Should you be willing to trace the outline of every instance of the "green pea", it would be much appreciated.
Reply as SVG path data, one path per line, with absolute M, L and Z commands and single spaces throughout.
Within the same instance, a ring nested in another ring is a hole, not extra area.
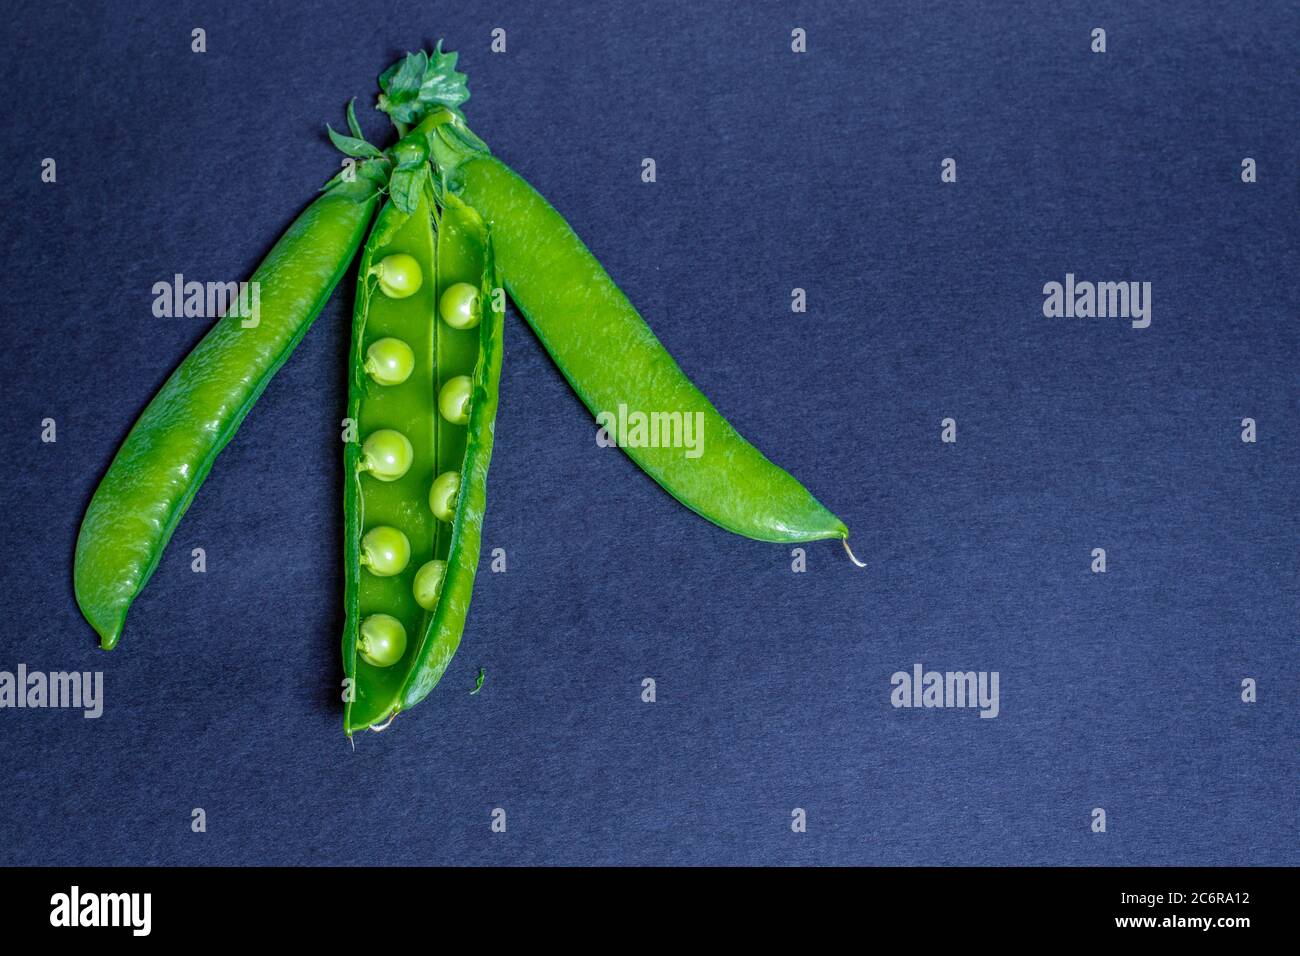
M 361 623 L 358 650 L 363 658 L 373 666 L 383 668 L 390 667 L 401 659 L 406 649 L 407 639 L 405 627 L 396 617 L 382 613 L 376 613 L 365 618 Z
M 371 267 L 370 274 L 377 277 L 381 291 L 391 299 L 404 299 L 416 293 L 423 285 L 423 275 L 418 261 L 410 255 L 403 253 L 395 253 L 385 257 Z
M 451 522 L 454 516 L 461 483 L 461 474 L 457 471 L 447 471 L 437 477 L 431 485 L 429 496 L 429 505 L 432 512 L 440 521 Z
M 370 345 L 367 351 L 364 369 L 377 384 L 385 386 L 400 385 L 409 378 L 413 371 L 415 359 L 414 352 L 407 343 L 398 338 L 386 337 L 377 340 Z
M 424 564 L 416 573 L 413 584 L 413 593 L 418 604 L 426 610 L 434 611 L 438 602 L 447 568 L 447 562 L 439 560 L 432 560 Z
M 387 482 L 394 481 L 404 476 L 411 466 L 414 457 L 413 446 L 403 433 L 392 429 L 379 429 L 372 433 L 365 441 L 362 447 L 361 467 L 379 480 Z
M 444 418 L 452 424 L 463 425 L 468 423 L 473 386 L 469 376 L 461 375 L 452 378 L 445 383 L 440 392 L 438 399 L 439 410 Z
M 448 287 L 440 298 L 439 310 L 444 321 L 454 329 L 470 329 L 478 325 L 481 315 L 478 305 L 479 291 L 469 283 L 459 282 Z
M 366 533 L 361 542 L 361 563 L 377 577 L 390 577 L 401 573 L 408 565 L 410 558 L 410 545 L 407 536 L 400 530 L 387 526 L 377 526 Z

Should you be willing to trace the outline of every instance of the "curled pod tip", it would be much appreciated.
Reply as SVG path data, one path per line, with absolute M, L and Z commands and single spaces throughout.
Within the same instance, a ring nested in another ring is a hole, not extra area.
M 841 541 L 844 549 L 851 561 L 859 568 L 865 568 L 867 567 L 866 563 L 858 559 L 848 544 L 848 539 L 846 535 Z

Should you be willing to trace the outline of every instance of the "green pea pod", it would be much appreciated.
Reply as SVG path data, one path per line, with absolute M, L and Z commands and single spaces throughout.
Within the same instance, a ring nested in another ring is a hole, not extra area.
M 739 434 L 683 372 L 613 280 L 564 219 L 524 179 L 489 153 L 485 144 L 467 128 L 459 112 L 434 103 L 424 110 L 418 106 L 429 82 L 420 82 L 426 54 L 410 54 L 382 76 L 379 108 L 401 123 L 421 122 L 444 187 L 483 215 L 491 230 L 499 278 L 572 388 L 600 423 L 640 467 L 684 505 L 727 530 L 767 542 L 798 542 L 839 537 L 848 551 L 846 526 L 789 474 L 771 462 Z
M 626 454 L 682 504 L 727 530 L 762 541 L 799 542 L 830 538 L 847 539 L 847 527 L 788 473 L 771 462 L 739 434 L 682 371 L 621 290 L 561 216 L 530 185 L 497 158 L 482 152 L 455 152 L 443 151 L 455 193 L 484 216 L 492 229 L 501 279 L 517 306 L 578 396 L 602 424 L 619 420 L 621 408 L 641 413 L 651 424 L 646 443 L 620 442 Z M 653 444 L 666 427 L 671 437 L 681 423 L 698 422 L 699 449 L 682 448 L 682 441 Z
M 75 594 L 84 616 L 101 637 L 102 648 L 112 649 L 118 642 L 128 608 L 152 575 L 167 543 L 222 448 L 227 444 L 263 390 L 313 323 L 359 246 L 376 202 L 375 182 L 365 176 L 353 182 L 336 181 L 299 216 L 250 278 L 259 287 L 259 310 L 256 316 L 229 314 L 220 319 L 170 376 L 131 429 L 89 503 L 77 541 L 74 568 Z
M 357 437 L 345 447 L 345 625 L 342 647 L 346 684 L 344 725 L 349 736 L 359 728 L 383 729 L 397 714 L 421 701 L 438 682 L 458 647 L 468 612 L 479 555 L 502 357 L 503 311 L 492 287 L 493 265 L 487 228 L 479 215 L 452 196 L 439 211 L 426 172 L 409 215 L 389 203 L 381 211 L 361 259 L 349 381 L 349 415 Z

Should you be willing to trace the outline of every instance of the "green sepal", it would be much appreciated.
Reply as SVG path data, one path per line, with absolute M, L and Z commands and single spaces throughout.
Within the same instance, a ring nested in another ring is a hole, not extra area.
M 445 205 L 445 192 L 444 188 L 443 177 L 439 175 L 430 175 L 427 180 L 430 192 L 437 206 L 441 207 Z
M 368 182 L 373 185 L 375 193 L 385 191 L 389 179 L 388 162 L 386 158 L 366 159 L 355 166 L 355 176 L 357 181 Z M 345 169 L 340 171 L 319 189 L 322 193 L 344 182 Z
M 445 138 L 449 140 L 459 153 L 465 154 L 480 153 L 491 153 L 488 145 L 467 126 L 462 123 L 449 123 L 439 127 L 439 131 Z
M 346 136 L 335 131 L 327 123 L 327 131 L 333 145 L 351 159 L 365 160 L 355 166 L 356 179 L 372 184 L 377 191 L 384 191 L 389 177 L 389 159 L 382 151 L 365 140 L 356 118 L 353 98 L 347 105 L 347 121 L 351 136 Z M 321 187 L 322 193 L 344 181 L 345 168 L 333 177 Z
M 465 75 L 455 69 L 458 53 L 442 53 L 442 42 L 440 39 L 432 52 L 409 53 L 382 73 L 378 79 L 382 92 L 378 99 L 377 108 L 388 115 L 403 134 L 406 128 L 416 124 L 435 108 L 443 107 L 461 116 L 459 107 L 470 97 Z
M 365 138 L 361 130 L 355 114 L 355 96 L 348 103 L 346 112 L 349 129 L 353 137 L 357 139 L 364 140 Z
M 491 154 L 487 144 L 469 129 L 461 119 L 440 125 L 429 135 L 430 157 L 438 174 L 436 178 L 441 190 L 455 194 L 460 192 L 459 166 L 470 157 Z
M 402 212 L 409 215 L 415 211 L 429 175 L 429 166 L 423 163 L 420 167 L 395 169 L 390 176 L 388 186 L 390 197 L 394 205 Z
M 327 124 L 328 134 L 334 146 L 346 155 L 355 158 L 379 158 L 384 155 L 381 150 L 361 138 L 340 134 L 333 130 L 331 126 Z

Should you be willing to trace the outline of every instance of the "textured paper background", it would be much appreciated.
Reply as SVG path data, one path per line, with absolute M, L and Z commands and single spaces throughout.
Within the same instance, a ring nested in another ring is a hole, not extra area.
M 0 863 L 519 863 L 1296 864 L 1297 508 L 1300 336 L 1297 330 L 1297 10 L 1286 3 L 716 4 L 688 3 L 54 4 L 27 5 L 11 22 L 0 72 L 10 96 L 3 137 L 5 394 L 1 669 L 104 670 L 107 704 L 99 721 L 60 711 L 0 710 Z M 507 574 L 481 573 L 464 644 L 440 687 L 387 733 L 347 743 L 340 730 L 340 441 L 351 290 L 342 287 L 220 458 L 131 615 L 119 650 L 100 653 L 72 598 L 71 553 L 84 505 L 130 423 L 209 322 L 151 316 L 151 284 L 179 272 L 200 281 L 243 279 L 338 163 L 323 133 L 355 94 L 366 131 L 386 142 L 373 79 L 396 55 L 442 36 L 463 56 L 472 126 L 566 215 L 696 381 L 745 434 L 846 520 L 870 570 L 856 571 L 832 542 L 808 546 L 808 572 L 791 573 L 789 549 L 728 536 L 677 505 L 616 450 L 596 448 L 588 415 L 512 311 L 484 546 L 508 550 Z M 892 709 L 889 676 L 914 665 L 1001 672 L 1001 715 Z M 1082 279 L 1152 281 L 1153 324 L 1043 318 L 1041 286 L 1070 271 Z M 1088 52 L 1092 27 L 1107 29 L 1109 53 Z M 808 30 L 809 53 L 790 53 L 791 27 Z M 45 156 L 58 159 L 58 185 L 38 181 Z M 958 444 L 940 444 L 939 421 L 957 419 Z M 508 54 L 487 50 L 495 26 L 508 29 Z M 1239 701 L 1241 678 L 1259 681 L 1259 703 Z M 1089 573 L 1092 548 L 1107 549 L 1109 573 Z M 958 183 L 939 183 L 939 162 L 957 158 Z M 1244 156 L 1258 160 L 1259 183 L 1239 182 Z M 207 574 L 190 572 L 190 548 L 207 549 Z M 1091 808 L 1106 808 L 1108 833 L 1089 832 Z M 1258 419 L 1259 443 L 1240 442 L 1244 416 Z M 189 52 L 193 27 L 207 29 L 207 54 Z M 790 313 L 794 286 L 808 290 L 808 313 Z M 808 833 L 791 833 L 791 808 L 807 809 Z M 57 420 L 57 444 L 39 442 L 42 418 Z M 658 703 L 639 701 L 644 676 L 657 679 Z M 639 181 L 644 156 L 658 161 L 658 183 Z M 494 807 L 507 810 L 507 833 L 489 832 Z M 189 831 L 193 807 L 206 809 L 207 833 Z

